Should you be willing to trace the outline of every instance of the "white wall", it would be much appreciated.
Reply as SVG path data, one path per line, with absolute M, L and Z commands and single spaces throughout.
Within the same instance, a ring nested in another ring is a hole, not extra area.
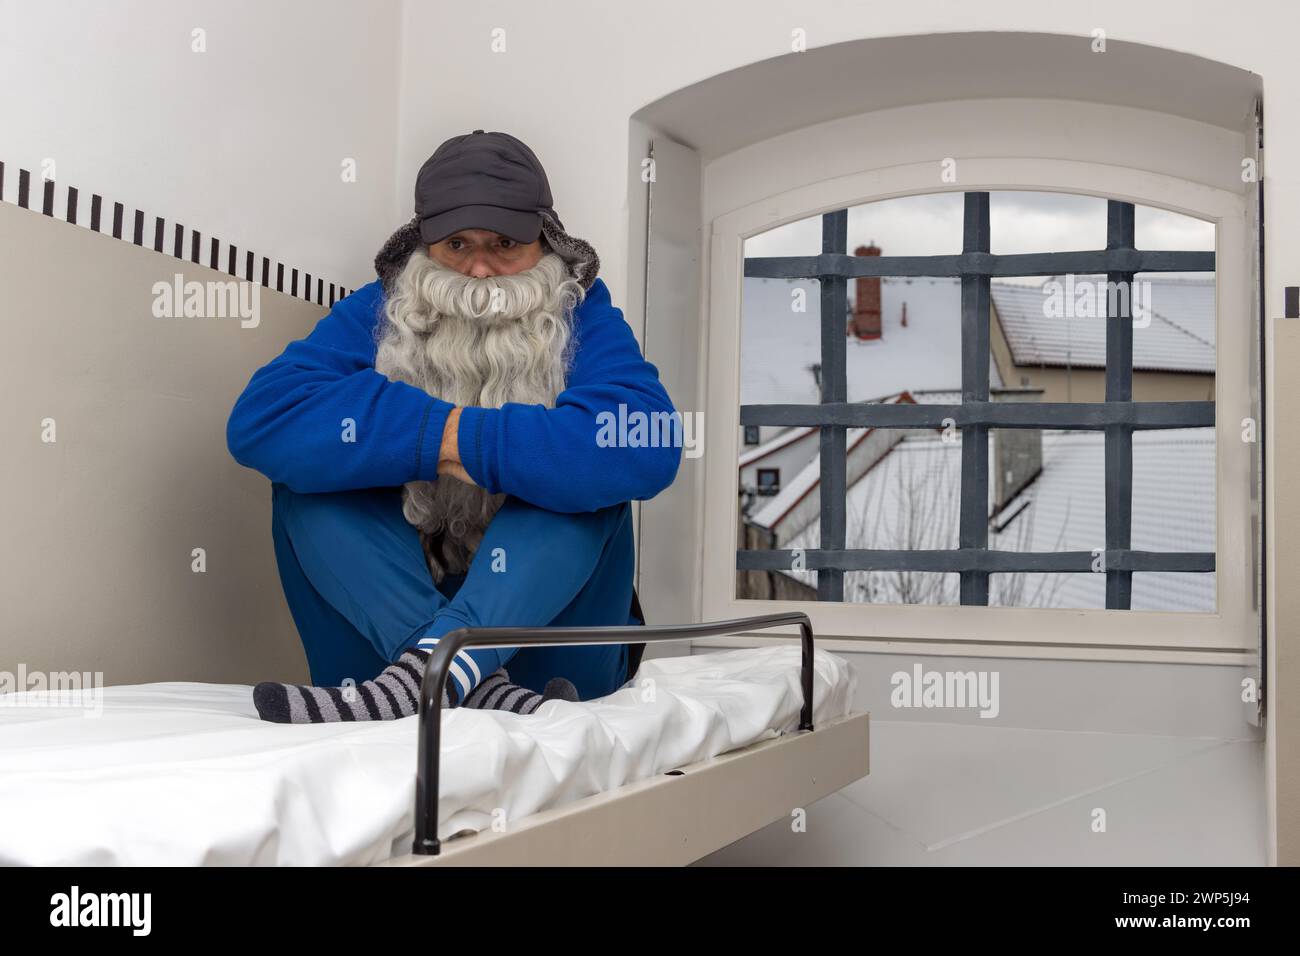
M 569 232 L 592 241 L 602 258 L 602 274 L 620 308 L 626 301 L 628 119 L 638 104 L 632 91 L 643 84 L 628 77 L 627 68 L 642 57 L 635 51 L 644 14 L 663 15 L 662 7 L 640 8 L 581 0 L 561 3 L 480 5 L 408 2 L 403 3 L 397 183 L 399 210 L 409 218 L 414 180 L 421 164 L 444 139 L 479 128 L 511 132 L 534 149 L 547 171 L 558 213 Z M 504 30 L 505 52 L 492 53 L 493 30 Z
M 44 160 L 54 159 L 56 181 L 118 202 L 173 221 L 351 288 L 373 279 L 372 257 L 393 229 L 393 167 L 397 137 L 398 0 L 300 0 L 203 2 L 199 0 L 59 0 L 49 3 L 0 0 L 0 160 L 6 163 L 5 197 L 14 202 L 18 166 L 32 171 L 34 196 Z M 344 184 L 339 173 L 345 156 L 357 160 L 358 181 Z M 206 29 L 207 53 L 191 52 L 191 30 Z
M 628 169 L 641 158 L 628 155 L 628 117 L 640 108 L 680 88 L 747 64 L 789 54 L 791 29 L 804 28 L 811 49 L 860 38 L 952 31 L 1037 31 L 1085 36 L 1099 26 L 1111 37 L 1197 54 L 1262 74 L 1268 113 L 1271 206 L 1294 209 L 1300 199 L 1300 108 L 1289 93 L 1300 87 L 1300 66 L 1290 41 L 1300 14 L 1285 0 L 1263 0 L 1249 14 L 1210 0 L 1153 0 L 1140 6 L 1118 0 L 1098 0 L 1086 10 L 1017 0 L 848 6 L 840 3 L 733 0 L 706 4 L 675 0 L 634 8 L 592 0 L 480 7 L 411 0 L 280 0 L 276 3 L 137 0 L 60 0 L 46 5 L 0 0 L 0 84 L 0 160 L 37 171 L 45 158 L 56 159 L 59 180 L 131 204 L 350 285 L 370 279 L 369 260 L 392 226 L 410 216 L 414 173 L 442 139 L 475 128 L 506 129 L 532 144 L 549 171 L 559 211 L 570 230 L 597 245 L 616 304 L 628 301 Z M 1300 222 L 1277 214 L 1268 228 L 1269 256 L 1274 263 L 1298 260 Z M 338 167 L 346 156 L 359 160 L 359 183 L 341 184 Z M 207 29 L 208 53 L 190 52 L 190 30 Z M 506 52 L 492 53 L 493 29 L 505 30 Z M 1269 287 L 1270 310 L 1280 313 L 1280 282 Z
M 1123 0 L 1097 0 L 1086 7 L 1044 4 L 1035 0 L 996 0 L 975 4 L 955 0 L 894 5 L 768 0 L 727 0 L 708 4 L 673 0 L 633 8 L 591 0 L 570 0 L 562 4 L 518 4 L 487 8 L 457 7 L 454 19 L 445 5 L 409 3 L 404 7 L 399 182 L 409 181 L 421 160 L 446 136 L 478 127 L 514 130 L 538 151 L 551 176 L 559 211 L 572 230 L 592 240 L 603 254 L 605 277 L 618 303 L 626 296 L 626 165 L 640 160 L 626 154 L 628 115 L 676 89 L 751 63 L 788 54 L 791 29 L 805 27 L 812 48 L 855 39 L 936 32 L 1003 31 L 1062 33 L 1087 38 L 1094 27 L 1104 28 L 1110 37 L 1195 54 L 1258 73 L 1263 77 L 1269 130 L 1270 201 L 1279 211 L 1296 207 L 1300 196 L 1300 102 L 1291 94 L 1300 87 L 1300 58 L 1295 57 L 1293 38 L 1300 11 L 1284 0 L 1265 0 L 1244 11 L 1209 0 L 1153 0 L 1139 5 Z M 1279 213 L 1269 221 L 1269 256 L 1274 263 L 1296 261 L 1300 253 L 1300 222 Z M 455 94 L 434 117 L 426 104 L 438 101 L 436 83 L 444 76 L 456 77 Z M 506 30 L 507 53 L 491 53 L 491 29 Z M 1271 311 L 1281 312 L 1280 282 L 1269 290 Z
M 392 225 L 410 216 L 413 179 L 420 164 L 444 138 L 478 127 L 513 131 L 532 145 L 546 164 L 565 225 L 597 244 L 616 304 L 627 300 L 628 196 L 628 116 L 679 88 L 748 64 L 789 54 L 791 29 L 804 28 L 811 49 L 860 38 L 952 31 L 1036 31 L 1084 36 L 1099 26 L 1113 38 L 1193 53 L 1261 74 L 1268 110 L 1270 206 L 1296 209 L 1300 191 L 1300 68 L 1291 43 L 1300 14 L 1286 0 L 1264 0 L 1243 11 L 1211 0 L 1096 0 L 1086 11 L 1025 0 L 853 6 L 816 0 L 726 0 L 709 4 L 675 0 L 634 8 L 592 0 L 479 7 L 410 0 L 229 1 L 67 0 L 46 4 L 0 0 L 0 84 L 0 160 L 36 171 L 44 158 L 56 159 L 59 180 L 177 219 L 223 239 L 353 285 L 370 278 L 369 259 Z M 1277 264 L 1300 259 L 1300 222 L 1276 214 L 1268 231 L 1269 258 Z M 360 182 L 342 185 L 338 167 L 346 156 L 359 160 Z M 207 29 L 208 53 L 190 52 L 190 30 Z M 506 52 L 492 53 L 493 29 L 505 30 Z M 1280 282 L 1269 288 L 1270 310 L 1280 313 Z

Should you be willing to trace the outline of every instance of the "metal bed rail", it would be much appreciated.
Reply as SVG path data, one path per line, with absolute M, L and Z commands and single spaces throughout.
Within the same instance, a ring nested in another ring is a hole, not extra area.
M 438 856 L 437 817 L 439 788 L 442 694 L 454 656 L 465 647 L 499 647 L 656 642 L 707 637 L 798 624 L 802 635 L 801 680 L 803 699 L 799 730 L 813 731 L 813 671 L 814 645 L 811 621 L 806 613 L 789 612 L 689 625 L 584 627 L 520 627 L 462 628 L 449 633 L 438 642 L 425 664 L 419 703 L 419 735 L 413 854 Z

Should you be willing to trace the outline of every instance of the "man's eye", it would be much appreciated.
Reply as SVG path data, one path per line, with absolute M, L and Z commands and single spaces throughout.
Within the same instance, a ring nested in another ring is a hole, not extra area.
M 501 247 L 508 250 L 514 248 L 515 244 L 516 244 L 514 240 L 509 239 L 505 239 L 501 241 Z

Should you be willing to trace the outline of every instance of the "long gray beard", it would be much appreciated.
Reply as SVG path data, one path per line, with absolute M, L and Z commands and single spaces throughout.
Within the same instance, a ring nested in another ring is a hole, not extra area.
M 548 251 L 535 267 L 513 275 L 473 279 L 431 260 L 424 248 L 415 249 L 385 304 L 385 318 L 378 341 L 375 368 L 391 380 L 407 382 L 458 406 L 496 408 L 508 402 L 552 406 L 564 387 L 573 350 L 572 313 L 585 294 L 582 286 L 568 275 L 563 258 Z M 488 525 L 506 497 L 444 475 L 435 481 L 413 481 L 403 487 L 403 514 L 419 530 L 431 576 L 439 583 L 446 574 L 466 573 Z

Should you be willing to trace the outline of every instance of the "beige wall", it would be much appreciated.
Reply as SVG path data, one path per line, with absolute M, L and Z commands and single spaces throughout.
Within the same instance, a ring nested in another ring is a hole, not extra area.
M 105 684 L 174 680 L 229 682 L 306 678 L 305 660 L 279 584 L 270 537 L 269 481 L 233 462 L 225 445 L 225 426 L 231 406 L 253 372 L 311 329 L 323 309 L 261 289 L 259 327 L 242 329 L 239 319 L 155 318 L 153 284 L 182 273 L 188 281 L 230 277 L 4 203 L 0 205 L 0 306 L 8 340 L 0 360 L 4 413 L 0 418 L 0 498 L 4 503 L 4 534 L 0 538 L 0 669 L 102 671 Z M 206 572 L 191 571 L 194 548 L 206 549 Z M 42 421 L 54 419 L 56 442 L 42 441 Z

